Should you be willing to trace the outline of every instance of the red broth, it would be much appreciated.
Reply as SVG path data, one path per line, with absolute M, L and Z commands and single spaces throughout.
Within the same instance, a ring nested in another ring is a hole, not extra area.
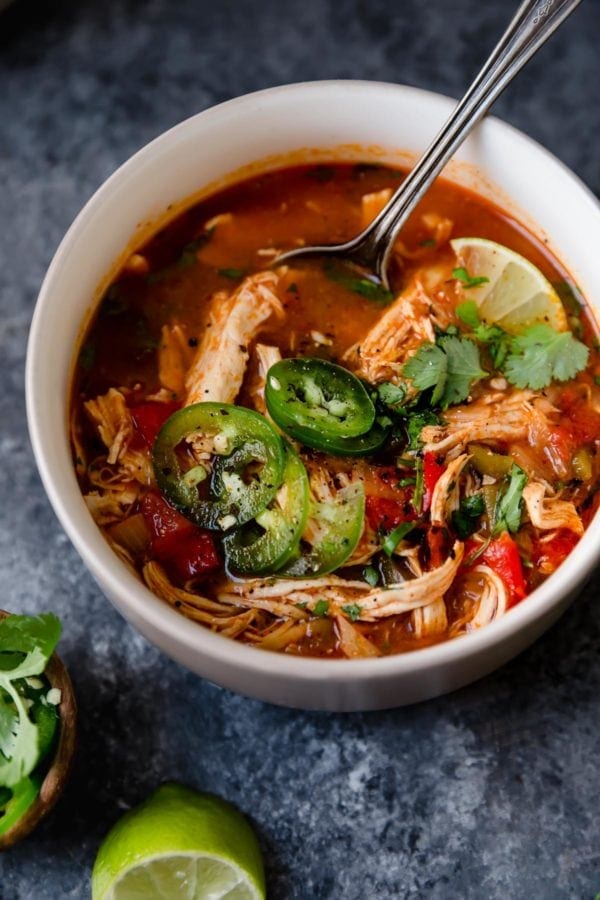
M 415 491 L 433 492 L 437 480 L 460 453 L 406 448 L 406 438 L 395 438 L 371 455 L 352 459 L 299 446 L 300 457 L 310 473 L 324 467 L 338 485 L 359 480 L 367 500 L 359 549 L 336 570 L 336 576 L 362 588 L 326 585 L 322 590 L 292 591 L 278 604 L 258 600 L 235 574 L 225 570 L 221 531 L 202 528 L 169 504 L 156 485 L 150 447 L 164 421 L 186 402 L 185 375 L 214 323 L 214 310 L 258 272 L 268 269 L 277 251 L 305 244 L 341 242 L 357 233 L 385 199 L 376 194 L 399 185 L 404 173 L 383 166 L 335 164 L 290 168 L 252 178 L 200 202 L 162 229 L 132 256 L 104 296 L 82 344 L 72 395 L 73 443 L 78 479 L 91 511 L 109 541 L 160 597 L 200 624 L 255 646 L 302 655 L 334 657 L 380 655 L 407 651 L 458 636 L 508 611 L 556 569 L 578 540 L 596 507 L 600 429 L 599 359 L 595 325 L 566 272 L 546 246 L 502 210 L 468 190 L 441 180 L 429 191 L 401 235 L 391 270 L 393 297 L 365 296 L 357 282 L 362 274 L 330 269 L 321 259 L 279 269 L 273 290 L 282 309 L 262 322 L 239 352 L 248 357 L 234 403 L 265 412 L 256 385 L 260 378 L 256 343 L 277 349 L 281 357 L 321 358 L 354 371 L 376 396 L 379 383 L 404 384 L 399 361 L 386 359 L 387 377 L 367 379 L 359 350 L 398 296 L 423 283 L 432 296 L 433 319 L 444 324 L 436 333 L 468 340 L 468 330 L 455 309 L 471 295 L 453 275 L 458 265 L 448 239 L 467 235 L 488 239 L 514 250 L 535 265 L 559 290 L 574 337 L 589 348 L 588 364 L 572 378 L 527 393 L 525 414 L 539 424 L 488 439 L 477 435 L 457 447 L 470 457 L 457 475 L 459 492 L 438 523 L 426 507 L 433 497 L 415 502 Z M 495 422 L 507 421 L 523 393 L 495 370 L 476 382 L 462 404 L 452 404 L 438 419 L 451 422 L 473 403 L 475 412 L 493 403 Z M 534 525 L 528 504 L 517 498 L 518 528 L 499 530 L 493 518 L 509 484 L 508 461 L 525 473 L 527 484 L 546 485 L 540 508 L 548 521 Z M 383 593 L 390 583 L 409 585 L 430 574 L 428 603 L 368 620 L 361 615 L 361 600 L 370 589 Z M 476 528 L 467 535 L 450 508 L 475 495 Z M 382 548 L 386 537 L 403 522 L 416 523 L 399 544 L 404 553 L 389 558 Z M 431 580 L 452 557 L 458 540 L 461 559 L 448 583 Z M 260 575 L 257 593 L 286 576 L 274 570 Z M 558 525 L 547 526 L 553 512 Z M 207 483 L 197 488 L 207 496 Z

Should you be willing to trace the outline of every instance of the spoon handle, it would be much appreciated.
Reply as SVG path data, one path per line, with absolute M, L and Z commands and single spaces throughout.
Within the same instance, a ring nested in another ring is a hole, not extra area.
M 504 34 L 470 87 L 436 137 L 384 209 L 364 232 L 348 244 L 349 255 L 357 262 L 371 265 L 383 283 L 387 284 L 386 272 L 388 259 L 395 239 L 412 211 L 473 127 L 479 121 L 506 86 L 538 49 L 582 0 L 524 0 Z

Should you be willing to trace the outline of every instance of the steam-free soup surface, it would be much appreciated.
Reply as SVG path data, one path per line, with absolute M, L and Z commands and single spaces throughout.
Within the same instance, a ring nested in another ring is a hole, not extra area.
M 594 511 L 600 429 L 597 344 L 593 323 L 568 275 L 544 245 L 501 210 L 462 188 L 439 180 L 416 210 L 395 248 L 389 293 L 362 272 L 320 259 L 272 268 L 277 253 L 292 246 L 348 240 L 375 216 L 404 174 L 382 166 L 334 164 L 281 170 L 241 183 L 190 208 L 133 254 L 106 293 L 81 348 L 73 392 L 73 448 L 79 480 L 90 511 L 117 552 L 161 598 L 201 625 L 260 648 L 307 655 L 350 658 L 403 652 L 459 636 L 507 613 L 557 568 L 575 546 Z M 477 312 L 497 308 L 489 298 L 490 273 L 471 271 L 450 241 L 463 237 L 482 239 L 495 260 L 514 250 L 554 286 L 548 313 L 516 325 Z M 258 417 L 247 422 L 234 407 L 252 409 Z M 226 429 L 208 414 L 219 407 Z

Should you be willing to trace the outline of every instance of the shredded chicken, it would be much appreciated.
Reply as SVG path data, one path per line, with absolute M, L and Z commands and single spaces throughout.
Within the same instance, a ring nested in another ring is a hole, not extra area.
M 153 483 L 154 477 L 150 456 L 142 450 L 131 449 L 130 443 L 134 433 L 133 421 L 122 392 L 111 388 L 107 393 L 85 403 L 85 410 L 96 427 L 101 438 L 107 449 L 107 456 L 94 460 L 87 468 L 88 479 L 95 489 L 87 493 L 84 498 L 97 524 L 105 524 L 119 520 L 128 514 L 140 491 L 140 486 L 148 486 Z
M 490 444 L 524 440 L 537 441 L 539 433 L 543 430 L 546 436 L 551 428 L 547 401 L 542 396 L 531 391 L 514 391 L 508 395 L 503 392 L 492 394 L 478 401 L 457 406 L 444 413 L 445 424 L 440 426 L 425 426 L 421 432 L 421 439 L 424 443 L 424 451 L 447 454 L 455 456 L 462 452 L 468 443 L 475 442 Z
M 184 392 L 186 375 L 193 357 L 193 350 L 190 348 L 186 334 L 180 324 L 164 325 L 161 332 L 161 340 L 158 351 L 159 380 L 162 386 L 177 397 L 181 396 Z
M 340 648 L 347 658 L 356 658 L 377 657 L 381 655 L 376 646 L 354 625 L 341 613 L 336 612 L 333 617 L 335 622 Z
M 414 354 L 423 341 L 435 341 L 435 324 L 444 329 L 450 322 L 447 311 L 426 292 L 422 279 L 417 275 L 360 342 L 349 348 L 344 355 L 344 359 L 358 375 L 372 383 L 377 383 L 388 380 L 397 380 L 407 359 Z
M 448 620 L 446 606 L 443 599 L 438 599 L 420 608 L 413 611 L 411 616 L 414 633 L 416 638 L 421 639 L 443 633 L 447 630 L 448 624 Z
M 120 520 L 127 515 L 138 498 L 140 491 L 139 484 L 118 484 L 113 488 L 105 487 L 101 491 L 90 491 L 84 495 L 84 500 L 96 523 L 100 525 L 107 525 Z
M 133 434 L 133 422 L 123 394 L 116 388 L 112 388 L 106 393 L 84 403 L 84 407 L 88 415 L 97 428 L 100 437 L 108 450 L 107 459 L 108 464 L 114 464 L 125 452 Z
M 540 530 L 567 529 L 578 535 L 583 534 L 584 528 L 583 523 L 572 502 L 561 500 L 555 497 L 545 497 L 547 486 L 539 482 L 532 481 L 527 484 L 523 491 L 523 496 L 529 517 L 533 525 Z
M 271 367 L 281 360 L 281 354 L 278 347 L 257 343 L 255 346 L 254 351 L 257 361 L 257 375 L 251 389 L 252 401 L 256 410 L 262 414 L 266 414 L 265 394 L 266 376 Z
M 263 581 L 255 579 L 240 580 L 226 584 L 218 593 L 219 602 L 266 609 L 278 615 L 293 615 L 298 608 L 312 610 L 319 601 L 326 600 L 333 608 L 354 602 L 359 608 L 358 619 L 362 621 L 375 621 L 380 618 L 417 609 L 443 597 L 450 586 L 462 559 L 464 547 L 458 540 L 443 565 L 414 579 L 384 588 L 371 588 L 362 581 L 351 581 L 332 575 L 309 579 L 277 579 L 273 581 Z
M 255 614 L 254 610 L 241 614 L 237 613 L 232 615 L 231 605 L 224 604 L 176 587 L 169 580 L 164 570 L 157 562 L 151 561 L 143 567 L 143 577 L 149 589 L 161 599 L 176 608 L 190 619 L 200 622 L 228 636 L 233 637 L 245 630 L 251 623 Z
M 233 402 L 241 386 L 249 356 L 249 345 L 261 327 L 272 315 L 283 317 L 283 307 L 275 292 L 279 277 L 273 272 L 261 272 L 245 279 L 237 290 L 229 296 L 219 293 L 212 297 L 209 322 L 186 377 L 185 385 L 187 390 L 185 405 L 203 401 Z
M 460 488 L 459 477 L 464 467 L 470 458 L 470 454 L 462 454 L 450 463 L 438 480 L 434 488 L 432 496 L 430 516 L 432 524 L 444 525 L 453 512 L 458 509 L 460 500 Z
M 473 571 L 483 579 L 483 584 L 479 602 L 476 613 L 467 625 L 467 630 L 472 630 L 482 627 L 505 613 L 508 605 L 508 597 L 504 581 L 491 569 L 484 565 L 478 565 Z

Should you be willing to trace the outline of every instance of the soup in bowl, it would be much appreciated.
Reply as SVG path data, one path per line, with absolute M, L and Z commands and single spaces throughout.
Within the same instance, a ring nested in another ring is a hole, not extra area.
M 176 658 L 219 683 L 274 702 L 339 709 L 374 708 L 410 702 L 451 689 L 485 673 L 521 649 L 558 616 L 596 558 L 595 495 L 600 394 L 592 273 L 581 249 L 599 229 L 597 206 L 573 176 L 527 139 L 494 120 L 485 123 L 421 203 L 394 248 L 390 290 L 351 266 L 315 259 L 278 267 L 276 255 L 290 247 L 347 240 L 377 215 L 447 111 L 449 102 L 422 92 L 369 83 L 325 83 L 277 89 L 231 102 L 185 122 L 141 151 L 100 189 L 68 233 L 47 276 L 32 329 L 28 371 L 29 423 L 41 473 L 61 520 L 104 590 L 140 630 Z M 578 243 L 546 199 L 548 178 L 575 209 L 581 233 Z M 41 334 L 57 333 L 49 368 Z

